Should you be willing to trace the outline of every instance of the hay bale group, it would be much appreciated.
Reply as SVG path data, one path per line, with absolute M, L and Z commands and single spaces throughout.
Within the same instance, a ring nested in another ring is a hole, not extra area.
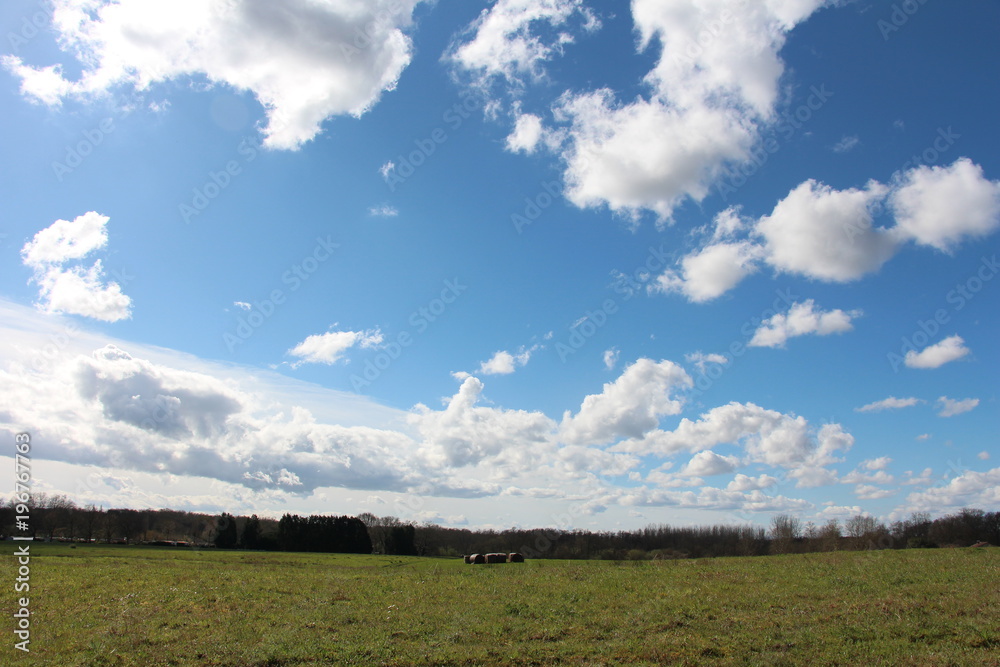
M 475 554 L 463 556 L 465 564 L 481 564 L 504 563 L 523 563 L 524 559 L 523 555 L 519 553 L 491 553 L 487 554 Z

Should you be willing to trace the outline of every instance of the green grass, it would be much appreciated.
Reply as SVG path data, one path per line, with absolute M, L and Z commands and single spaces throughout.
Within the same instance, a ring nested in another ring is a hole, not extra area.
M 32 638 L 30 656 L 13 649 L 14 635 L 5 630 L 0 663 L 32 665 L 257 665 L 595 665 L 1000 665 L 1000 549 L 963 549 L 850 552 L 771 557 L 632 562 L 535 560 L 522 564 L 469 566 L 456 559 L 202 551 L 166 549 L 32 544 L 31 581 Z M 11 620 L 16 563 L 9 542 L 0 563 L 0 581 L 6 591 L 0 611 Z

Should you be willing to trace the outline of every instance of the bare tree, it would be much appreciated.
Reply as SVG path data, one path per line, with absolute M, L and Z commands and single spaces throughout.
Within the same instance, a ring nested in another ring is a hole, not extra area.
M 800 520 L 788 514 L 781 514 L 772 517 L 771 526 L 771 536 L 772 540 L 771 549 L 772 553 L 792 553 L 795 540 L 801 536 L 802 527 Z

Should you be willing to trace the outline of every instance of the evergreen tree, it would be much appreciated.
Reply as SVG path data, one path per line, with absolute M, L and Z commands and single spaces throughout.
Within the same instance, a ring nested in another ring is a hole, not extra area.
M 255 514 L 246 520 L 240 539 L 240 546 L 245 549 L 259 549 L 261 546 L 261 532 L 260 521 L 257 515 Z
M 215 534 L 213 541 L 217 548 L 231 549 L 237 547 L 237 529 L 235 517 L 227 513 L 223 513 L 217 520 Z

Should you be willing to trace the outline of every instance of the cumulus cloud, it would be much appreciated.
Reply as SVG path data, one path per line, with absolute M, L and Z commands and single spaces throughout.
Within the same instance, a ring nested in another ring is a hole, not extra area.
M 537 463 L 544 450 L 551 449 L 551 436 L 556 424 L 542 413 L 519 410 L 501 410 L 477 405 L 484 386 L 478 378 L 470 377 L 464 380 L 459 390 L 448 402 L 443 411 L 434 411 L 423 405 L 416 406 L 408 421 L 417 428 L 422 440 L 422 452 L 435 464 L 453 466 L 476 465 L 487 459 L 494 459 L 494 465 L 512 466 L 518 470 L 526 470 Z
M 748 241 L 713 243 L 681 259 L 679 271 L 667 270 L 650 285 L 650 291 L 667 293 L 674 292 L 682 294 L 694 303 L 702 303 L 713 300 L 733 288 L 747 276 L 757 271 L 757 260 L 763 255 L 760 247 Z
M 949 252 L 967 237 L 983 237 L 1000 228 L 1000 181 L 990 181 L 985 178 L 981 167 L 964 156 L 949 166 L 921 166 L 906 173 L 901 183 L 891 196 L 890 203 L 897 220 L 896 232 L 899 237 Z
M 199 371 L 189 371 L 135 357 L 112 344 L 85 356 L 71 356 L 16 392 L 7 392 L 0 400 L 0 410 L 11 416 L 11 423 L 39 424 L 34 435 L 51 458 L 77 464 L 90 464 L 155 473 L 206 477 L 251 488 L 278 487 L 308 492 L 320 485 L 366 488 L 405 487 L 420 476 L 413 461 L 416 444 L 403 433 L 364 426 L 353 427 L 319 423 L 307 408 L 295 407 L 276 410 L 270 400 Z M 16 367 L 0 371 L 0 377 L 8 385 L 19 372 Z
M 615 211 L 635 216 L 643 209 L 654 211 L 661 220 L 669 220 L 675 208 L 685 199 L 702 200 L 727 163 L 745 162 L 758 136 L 759 127 L 774 117 L 778 83 L 784 67 L 778 55 L 789 31 L 824 3 L 820 0 L 803 0 L 755 5 L 719 1 L 662 3 L 654 0 L 638 0 L 632 3 L 633 20 L 639 35 L 639 51 L 648 51 L 656 40 L 661 50 L 654 67 L 645 77 L 649 96 L 621 104 L 611 90 L 565 95 L 557 107 L 557 119 L 568 123 L 568 144 L 563 153 L 568 198 L 579 207 L 607 206 Z
M 995 507 L 1000 501 L 1000 467 L 983 472 L 967 470 L 949 480 L 947 484 L 934 486 L 923 491 L 910 494 L 906 500 L 903 509 L 909 512 L 924 511 L 936 514 L 965 507 Z
M 460 40 L 453 45 L 447 57 L 463 69 L 475 73 L 479 78 L 479 85 L 488 86 L 491 80 L 499 78 L 510 84 L 519 85 L 526 78 L 536 79 L 542 75 L 545 62 L 562 53 L 565 46 L 575 41 L 573 31 L 578 25 L 585 30 L 596 30 L 600 24 L 593 12 L 585 6 L 581 0 L 500 0 L 491 7 L 483 10 L 479 16 L 468 28 L 465 41 Z
M 776 205 L 772 212 L 758 221 L 755 230 L 765 241 L 767 248 L 767 262 L 778 270 L 832 282 L 850 282 L 879 269 L 895 252 L 895 242 L 885 230 L 873 227 L 872 208 L 884 198 L 888 190 L 884 185 L 872 181 L 863 189 L 837 190 L 813 180 L 807 180 L 794 189 Z
M 97 260 L 88 267 L 82 264 L 66 265 L 84 259 L 92 253 L 105 247 L 108 242 L 107 225 L 109 218 L 92 211 L 76 217 L 73 221 L 57 220 L 47 228 L 40 231 L 21 250 L 23 264 L 33 270 L 32 281 L 39 286 L 40 307 L 48 313 L 67 313 L 112 322 L 131 317 L 131 299 L 123 293 L 122 288 L 116 281 L 106 281 L 101 260 Z
M 540 116 L 532 114 L 517 114 L 514 130 L 508 136 L 506 140 L 507 149 L 512 152 L 523 152 L 529 154 L 534 153 L 540 141 L 544 139 L 545 133 Z
M 729 491 L 744 492 L 757 490 L 761 490 L 772 487 L 778 484 L 778 479 L 772 476 L 764 474 L 757 477 L 751 477 L 744 474 L 737 474 L 731 482 L 725 487 Z
M 866 485 L 862 484 L 855 487 L 855 493 L 859 499 L 866 500 L 878 500 L 896 495 L 897 491 L 895 490 L 883 489 L 870 485 Z
M 673 431 L 655 430 L 616 444 L 611 450 L 645 455 L 670 456 L 682 451 L 695 451 L 709 450 L 724 443 L 742 446 L 749 462 L 793 469 L 816 469 L 839 461 L 834 452 L 849 450 L 853 445 L 855 439 L 836 424 L 827 424 L 814 431 L 803 417 L 785 414 L 755 405 L 733 402 L 724 406 L 716 407 L 701 415 L 697 422 L 684 418 Z
M 682 258 L 674 267 L 666 269 L 650 286 L 649 292 L 679 293 L 696 303 L 718 298 L 766 263 L 778 273 L 786 272 L 826 282 L 847 283 L 876 272 L 911 240 L 949 252 L 967 238 L 986 236 L 1000 227 L 1000 182 L 986 181 L 980 167 L 964 157 L 947 167 L 917 167 L 906 172 L 889 186 L 871 180 L 864 188 L 837 189 L 810 179 L 793 188 L 769 213 L 755 220 L 742 217 L 736 207 L 717 213 L 711 238 Z M 875 226 L 876 212 L 886 209 L 896 217 L 887 227 Z
M 956 334 L 926 348 L 919 352 L 911 350 L 906 353 L 904 362 L 907 367 L 919 369 L 934 369 L 962 358 L 969 354 L 970 350 L 965 345 L 964 339 Z
M 706 354 L 699 351 L 697 352 L 688 354 L 684 357 L 687 362 L 692 364 L 697 368 L 700 373 L 704 374 L 707 364 L 713 364 L 724 365 L 728 363 L 728 359 L 724 355 L 712 353 Z
M 620 355 L 620 351 L 616 348 L 611 348 L 603 352 L 603 362 L 607 370 L 612 370 L 617 365 Z
M 676 206 L 688 198 L 700 201 L 727 164 L 746 161 L 763 125 L 774 119 L 779 80 L 785 67 L 778 55 L 788 32 L 823 4 L 823 0 L 784 0 L 759 6 L 725 0 L 664 3 L 652 0 L 636 0 L 631 6 L 640 54 L 660 48 L 654 67 L 645 75 L 645 95 L 624 104 L 612 89 L 564 93 L 552 108 L 556 129 L 548 130 L 534 119 L 515 114 L 516 126 L 507 143 L 510 150 L 532 151 L 543 134 L 550 139 L 546 145 L 563 159 L 567 197 L 579 207 L 606 207 L 635 218 L 644 210 L 654 211 L 661 221 L 669 220 Z M 482 13 L 452 48 L 449 58 L 462 70 L 472 73 L 481 90 L 501 81 L 516 99 L 527 82 L 543 77 L 545 64 L 563 52 L 564 46 L 600 24 L 580 0 L 502 0 Z
M 893 460 L 889 457 L 882 456 L 875 459 L 866 460 L 862 462 L 861 466 L 867 470 L 884 470 Z
M 343 358 L 346 351 L 355 346 L 363 348 L 373 348 L 381 344 L 383 340 L 383 334 L 377 329 L 363 331 L 333 331 L 322 334 L 311 335 L 286 352 L 301 360 L 292 365 L 297 367 L 303 363 L 318 363 L 330 365 L 335 363 Z
M 698 477 L 705 477 L 733 472 L 741 464 L 737 456 L 723 456 L 711 451 L 701 451 L 694 455 L 681 471 L 682 475 Z
M 856 409 L 857 412 L 878 412 L 891 409 L 899 409 L 914 406 L 924 402 L 922 400 L 914 397 L 904 398 L 898 398 L 891 396 L 887 398 L 868 404 Z
M 814 301 L 810 299 L 802 303 L 794 303 L 786 314 L 779 313 L 764 321 L 755 333 L 748 346 L 753 347 L 782 347 L 789 338 L 811 334 L 823 336 L 853 330 L 852 320 L 860 316 L 862 312 L 857 310 L 848 312 L 838 309 L 824 312 L 815 310 Z
M 412 56 L 411 39 L 403 32 L 410 26 L 412 10 L 419 0 L 348 0 L 332 3 L 292 0 L 281 3 L 265 3 L 248 0 L 124 0 L 120 2 L 54 0 L 53 21 L 61 48 L 77 57 L 83 73 L 70 81 L 59 66 L 29 66 L 16 56 L 4 56 L 3 65 L 21 80 L 21 93 L 43 104 L 57 104 L 68 96 L 103 95 L 122 85 L 144 90 L 157 83 L 190 76 L 205 76 L 210 82 L 253 93 L 266 110 L 265 146 L 292 150 L 316 136 L 324 119 L 345 114 L 359 116 L 376 103 L 384 91 L 392 90 Z
M 958 400 L 942 396 L 938 398 L 939 411 L 937 416 L 944 417 L 950 417 L 959 415 L 970 411 L 976 408 L 980 403 L 979 399 L 973 398 Z
M 560 430 L 561 436 L 566 442 L 582 444 L 604 444 L 624 437 L 636 438 L 656 428 L 661 417 L 680 413 L 683 401 L 676 396 L 679 390 L 692 385 L 691 377 L 677 364 L 666 360 L 656 362 L 650 359 L 642 358 L 627 367 L 615 381 L 605 384 L 602 393 L 586 396 L 576 416 L 565 413 Z
M 488 360 L 481 363 L 479 373 L 486 375 L 504 375 L 514 373 L 517 368 L 525 366 L 536 348 L 526 349 L 522 347 L 517 353 L 511 353 L 504 350 L 498 351 Z
M 845 484 L 892 484 L 896 479 L 882 469 L 873 469 L 862 465 L 857 469 L 843 476 L 840 481 Z

